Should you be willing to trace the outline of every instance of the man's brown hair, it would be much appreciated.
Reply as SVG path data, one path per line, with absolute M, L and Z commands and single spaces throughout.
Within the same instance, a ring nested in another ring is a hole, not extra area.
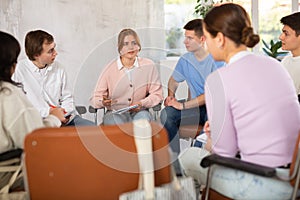
M 34 30 L 36 31 L 31 31 L 26 34 L 25 41 L 25 48 L 26 54 L 31 61 L 34 61 L 36 56 L 38 56 L 42 53 L 43 49 L 43 45 L 44 43 L 49 44 L 51 44 L 54 40 L 53 36 L 46 32 L 41 30 Z

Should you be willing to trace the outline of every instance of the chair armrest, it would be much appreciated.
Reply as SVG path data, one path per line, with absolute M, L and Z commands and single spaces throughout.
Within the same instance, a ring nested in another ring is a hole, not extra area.
M 23 150 L 21 149 L 13 149 L 15 150 L 11 150 L 0 154 L 0 162 L 8 160 L 15 158 L 20 158 L 23 152 Z
M 98 109 L 98 108 L 94 108 L 93 106 L 89 106 L 88 110 L 89 110 L 90 113 L 96 113 Z M 99 108 L 99 109 L 100 109 L 101 108 Z
M 81 115 L 86 113 L 87 111 L 86 107 L 84 106 L 75 106 L 77 112 Z
M 94 108 L 94 107 L 90 105 L 88 109 L 89 112 L 92 113 L 97 113 L 99 109 L 100 110 L 103 110 L 104 114 L 106 111 L 106 107 L 96 108 Z
M 162 103 L 160 103 L 152 107 L 153 111 L 160 111 L 161 109 L 161 107 Z
M 239 159 L 230 157 L 224 157 L 216 154 L 212 154 L 203 158 L 200 164 L 201 166 L 205 168 L 210 166 L 214 164 L 243 171 L 247 172 L 266 177 L 272 177 L 276 176 L 276 169 L 274 168 L 269 167 L 256 164 L 248 162 L 243 161 Z

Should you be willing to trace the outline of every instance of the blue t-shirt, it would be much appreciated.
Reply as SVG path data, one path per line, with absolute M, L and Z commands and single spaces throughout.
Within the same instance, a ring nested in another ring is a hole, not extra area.
M 212 57 L 210 54 L 203 60 L 202 61 L 198 61 L 192 52 L 188 52 L 181 56 L 178 62 L 172 75 L 172 76 L 176 82 L 181 82 L 186 81 L 188 85 L 192 99 L 204 93 L 204 89 L 205 81 L 208 75 L 220 67 L 224 65 L 224 63 L 222 62 L 216 62 Z

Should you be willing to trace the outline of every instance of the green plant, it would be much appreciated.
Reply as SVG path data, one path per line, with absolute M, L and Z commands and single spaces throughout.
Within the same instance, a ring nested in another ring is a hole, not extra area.
M 233 0 L 197 0 L 197 3 L 194 9 L 195 9 L 194 13 L 197 15 L 198 15 L 203 18 L 204 18 L 206 14 L 215 4 L 219 3 L 223 3 L 224 1 L 229 2 L 233 2 Z
M 167 31 L 167 36 L 166 40 L 170 49 L 173 49 L 177 47 L 177 43 L 180 39 L 182 35 L 182 31 L 181 28 L 173 27 L 171 29 Z
M 272 40 L 271 40 L 269 45 L 263 40 L 262 40 L 264 47 L 262 48 L 263 50 L 267 55 L 272 57 L 280 61 L 282 57 L 286 55 L 289 52 L 284 51 L 280 51 L 280 50 L 282 46 L 282 42 L 280 41 L 275 42 Z

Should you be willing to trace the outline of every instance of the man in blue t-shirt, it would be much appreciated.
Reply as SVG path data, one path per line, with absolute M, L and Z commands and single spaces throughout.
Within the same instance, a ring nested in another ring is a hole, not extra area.
M 162 110 L 160 118 L 162 123 L 168 132 L 169 136 L 170 145 L 174 153 L 178 154 L 180 151 L 179 136 L 178 131 L 180 125 L 199 124 L 203 126 L 206 120 L 207 120 L 204 93 L 204 87 L 205 81 L 208 75 L 219 67 L 223 66 L 223 62 L 215 62 L 210 54 L 205 50 L 205 40 L 202 29 L 202 19 L 195 19 L 190 21 L 184 26 L 185 32 L 185 38 L 184 43 L 188 52 L 181 56 L 177 64 L 173 73 L 168 82 L 168 96 L 163 103 L 166 107 Z M 178 101 L 175 97 L 176 90 L 178 87 L 179 83 L 185 81 L 186 81 L 189 89 L 189 99 L 186 101 Z

